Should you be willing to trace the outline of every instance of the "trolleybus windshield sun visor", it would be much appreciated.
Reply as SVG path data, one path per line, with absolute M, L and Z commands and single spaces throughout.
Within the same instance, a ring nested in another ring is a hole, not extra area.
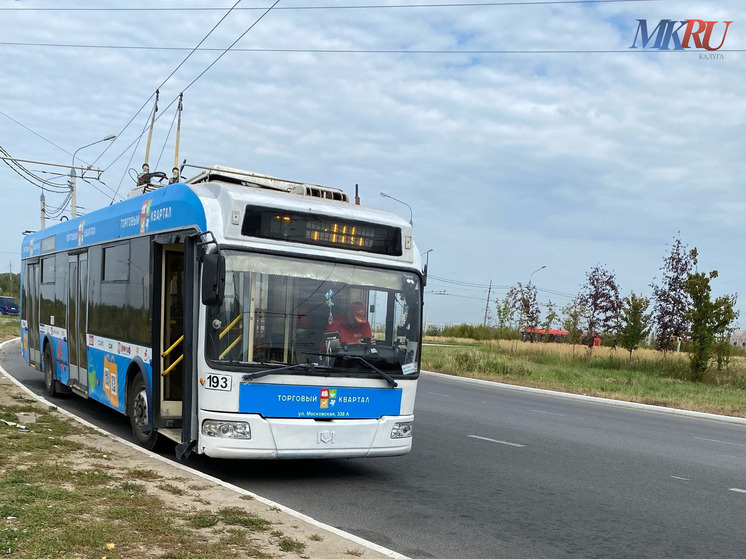
M 310 364 L 314 369 L 329 368 L 370 372 L 370 367 L 354 356 L 391 375 L 412 375 L 418 371 L 421 297 L 420 279 L 417 273 L 393 270 L 385 270 L 356 265 L 233 251 L 225 253 L 225 292 L 221 305 L 207 306 L 207 336 L 205 342 L 205 356 L 217 368 L 245 367 L 250 370 L 269 365 Z M 291 370 L 300 374 L 310 372 L 305 367 Z
M 321 216 L 312 213 L 292 212 L 259 207 L 247 206 L 242 228 L 242 234 L 251 237 L 288 241 L 312 245 L 330 247 L 396 256 L 402 256 L 401 230 L 396 227 Z

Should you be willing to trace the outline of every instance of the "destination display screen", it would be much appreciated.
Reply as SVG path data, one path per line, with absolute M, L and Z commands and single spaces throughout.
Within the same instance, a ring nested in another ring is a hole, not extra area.
M 315 214 L 247 206 L 241 233 L 246 236 L 367 252 L 397 256 L 402 254 L 401 232 L 400 228 L 351 220 L 339 219 Z

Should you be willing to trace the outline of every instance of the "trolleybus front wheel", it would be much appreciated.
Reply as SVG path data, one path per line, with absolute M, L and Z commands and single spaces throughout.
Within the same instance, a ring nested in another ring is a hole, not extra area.
M 149 450 L 154 450 L 158 439 L 158 433 L 153 429 L 148 418 L 149 414 L 148 409 L 148 395 L 142 373 L 138 372 L 135 377 L 131 386 L 128 392 L 128 410 L 133 436 L 138 444 Z M 146 425 L 151 429 L 147 431 L 143 430 Z

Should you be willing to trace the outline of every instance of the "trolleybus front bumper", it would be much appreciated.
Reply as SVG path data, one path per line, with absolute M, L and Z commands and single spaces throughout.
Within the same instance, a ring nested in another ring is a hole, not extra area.
M 199 422 L 201 430 L 197 452 L 218 458 L 253 459 L 351 458 L 356 457 L 391 456 L 407 454 L 412 448 L 411 428 L 414 416 L 386 416 L 376 419 L 342 419 L 324 420 L 302 419 L 266 419 L 259 415 L 205 411 L 200 413 Z M 228 427 L 232 424 L 248 424 L 248 429 L 243 425 L 234 432 Z M 205 421 L 209 422 L 210 429 L 206 429 Z

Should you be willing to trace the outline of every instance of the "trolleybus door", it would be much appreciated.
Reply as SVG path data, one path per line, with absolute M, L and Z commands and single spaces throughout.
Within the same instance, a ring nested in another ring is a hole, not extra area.
M 68 270 L 67 336 L 70 377 L 70 387 L 78 388 L 86 394 L 88 393 L 87 373 L 87 350 L 86 339 L 87 317 L 87 286 L 88 278 L 87 253 L 69 255 Z
M 24 279 L 24 298 L 22 302 L 23 307 L 22 311 L 27 322 L 28 334 L 28 345 L 29 359 L 30 363 L 37 364 L 41 363 L 40 337 L 39 330 L 39 311 L 38 302 L 39 298 L 40 266 L 38 262 L 28 263 Z
M 161 386 L 160 415 L 162 419 L 172 418 L 181 421 L 182 411 L 183 387 L 184 346 L 185 262 L 184 245 L 172 244 L 163 246 L 162 270 L 161 317 Z

